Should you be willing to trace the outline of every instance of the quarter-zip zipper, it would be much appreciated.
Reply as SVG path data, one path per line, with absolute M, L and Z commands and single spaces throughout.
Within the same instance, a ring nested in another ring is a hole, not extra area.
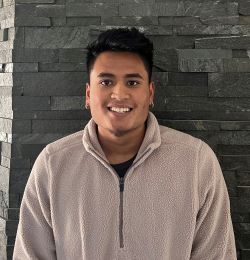
M 122 177 L 119 177 L 120 196 L 120 200 L 119 213 L 119 234 L 120 248 L 123 248 L 124 247 L 123 234 L 123 200 L 124 184 L 124 179 L 126 178 Z

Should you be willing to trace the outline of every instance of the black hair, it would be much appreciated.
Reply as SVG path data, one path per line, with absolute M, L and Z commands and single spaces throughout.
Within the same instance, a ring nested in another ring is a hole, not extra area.
M 86 58 L 87 72 L 89 77 L 92 68 L 95 61 L 99 54 L 106 51 L 123 52 L 131 52 L 139 55 L 143 62 L 146 69 L 148 73 L 149 82 L 151 81 L 153 62 L 153 44 L 144 34 L 134 27 L 130 28 L 126 27 L 127 28 L 117 28 L 109 29 L 99 34 L 98 38 L 87 46 L 87 54 Z

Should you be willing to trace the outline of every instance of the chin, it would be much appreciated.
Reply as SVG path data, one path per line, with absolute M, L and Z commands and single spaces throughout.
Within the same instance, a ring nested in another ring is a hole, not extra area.
M 129 130 L 121 129 L 113 129 L 109 131 L 111 132 L 111 133 L 117 137 L 121 137 L 125 135 L 129 132 Z

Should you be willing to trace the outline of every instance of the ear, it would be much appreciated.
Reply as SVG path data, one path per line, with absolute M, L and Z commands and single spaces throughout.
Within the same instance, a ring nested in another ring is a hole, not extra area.
M 86 87 L 85 98 L 86 96 L 85 101 L 85 106 L 89 107 L 90 105 L 90 87 L 89 83 L 86 83 Z
M 151 81 L 149 85 L 150 99 L 150 104 L 153 102 L 154 98 L 155 89 L 155 85 L 153 81 Z

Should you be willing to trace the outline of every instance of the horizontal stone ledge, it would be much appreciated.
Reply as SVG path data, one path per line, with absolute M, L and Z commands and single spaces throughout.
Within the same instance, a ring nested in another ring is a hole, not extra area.
M 41 72 L 86 72 L 87 68 L 85 63 L 73 62 L 61 62 L 59 63 L 39 63 L 39 66 L 38 71 Z M 78 59 L 82 61 L 80 57 Z M 70 59 L 69 57 L 68 59 Z
M 249 89 L 250 79 L 250 73 L 209 73 L 208 76 L 208 95 L 211 97 L 240 97 L 245 98 L 250 97 Z
M 250 116 L 250 111 L 241 112 L 223 111 L 217 111 L 216 113 L 212 113 L 209 111 L 204 111 L 204 109 L 194 111 L 182 110 L 173 110 L 167 109 L 165 110 L 154 110 L 154 114 L 160 119 L 164 119 L 166 118 L 176 120 L 174 119 L 199 120 L 225 120 L 229 121 L 234 120 L 240 120 L 244 121 L 245 120 L 249 120 Z
M 28 48 L 18 48 L 13 50 L 13 55 L 11 56 L 12 58 L 7 62 L 34 62 L 58 62 L 59 60 L 58 53 L 59 55 L 59 50 L 57 49 L 46 49 Z M 1 50 L 0 52 L 0 59 L 1 57 Z
M 164 95 L 158 97 L 157 103 L 155 103 L 155 110 L 162 110 L 166 109 L 173 110 L 206 111 L 215 112 L 222 111 L 230 113 L 230 111 L 235 112 L 249 112 L 249 106 L 250 98 L 232 98 L 228 99 L 224 98 L 213 98 L 191 97 L 168 97 L 165 93 L 165 97 Z
M 239 223 L 250 222 L 250 215 L 247 213 L 240 213 L 232 212 L 231 217 L 232 215 L 232 221 L 235 223 Z
M 5 212 L 6 219 L 11 220 L 17 220 L 19 219 L 19 215 L 20 209 L 18 208 L 7 208 L 6 207 Z
M 51 108 L 51 104 L 50 97 L 35 97 L 17 96 L 13 96 L 12 99 L 12 105 L 13 111 L 19 110 L 23 111 L 36 110 L 50 110 Z
M 207 97 L 207 87 L 195 85 L 178 86 L 172 85 L 165 85 L 164 82 L 160 84 L 155 84 L 156 89 L 155 96 L 155 102 L 157 102 L 158 96 L 167 95 L 165 96 L 172 97 Z
M 9 207 L 14 208 L 20 208 L 21 203 L 23 195 L 23 194 L 16 193 L 12 193 L 10 194 L 9 195 Z
M 249 155 L 250 157 L 250 145 L 226 145 L 218 144 L 217 146 L 217 150 L 219 154 L 224 155 Z
M 17 93 L 22 93 L 23 96 L 68 96 L 66 95 L 73 96 L 79 96 L 85 94 L 85 85 L 87 81 L 87 74 L 84 72 L 48 72 L 30 73 L 13 73 L 14 81 L 14 86 L 13 91 Z
M 238 72 L 250 72 L 250 59 L 248 58 L 234 58 L 230 59 L 218 58 L 193 58 L 187 59 L 183 58 L 179 58 L 178 65 L 178 70 L 182 72 L 213 72 L 222 73 L 233 72 L 231 73 Z
M 237 184 L 241 186 L 250 186 L 250 171 L 236 171 L 235 174 L 237 180 Z
M 13 144 L 15 143 L 23 146 L 24 147 L 23 145 L 27 145 L 27 147 L 31 147 L 30 148 L 31 153 L 33 150 L 32 145 L 40 145 L 40 147 L 45 146 L 45 145 L 63 137 L 67 135 L 66 134 L 58 133 L 33 133 L 29 134 L 13 134 Z M 19 149 L 18 147 L 17 151 Z
M 137 17 L 131 16 L 102 16 L 101 19 L 101 25 L 105 25 L 124 26 L 141 26 L 158 25 L 158 17 L 156 16 L 135 16 Z M 162 23 L 161 25 L 168 25 L 170 24 L 166 24 Z
M 152 25 L 142 26 L 134 25 L 134 27 L 138 29 L 141 32 L 148 36 L 160 35 L 163 36 L 168 36 L 173 34 L 172 26 L 166 25 L 167 26 Z M 89 28 L 89 33 L 91 36 L 95 36 L 99 35 L 99 33 L 107 30 L 107 26 L 94 26 L 94 25 Z M 122 26 L 111 25 L 113 26 L 108 26 L 108 29 L 115 28 L 119 28 Z M 123 25 L 122 27 L 127 27 Z
M 25 16 L 19 16 L 21 17 L 16 17 L 14 21 L 15 26 L 32 26 L 40 26 L 42 27 L 47 26 L 51 26 L 51 22 L 50 18 L 44 17 Z
M 46 28 L 36 27 L 25 27 L 25 48 L 32 48 L 47 49 L 70 48 L 81 48 L 87 44 L 88 36 L 88 30 L 84 27 L 52 27 Z
M 15 169 L 30 169 L 30 160 L 27 158 L 10 158 L 3 156 L 1 156 L 1 165 L 8 168 Z
M 245 171 L 249 169 L 250 163 L 250 156 L 246 155 L 238 156 L 240 155 L 235 156 L 227 155 L 223 156 L 223 155 L 218 156 L 220 163 L 223 170 Z
M 195 48 L 201 49 L 205 48 L 216 49 L 220 48 L 225 49 L 249 49 L 250 40 L 250 36 L 226 36 L 224 37 L 211 37 L 196 39 L 195 42 Z
M 86 56 L 87 52 L 84 48 L 74 48 L 72 49 L 60 49 L 59 52 L 59 62 L 78 62 L 85 63 Z
M 55 4 L 50 4 L 48 5 L 45 4 L 41 5 L 36 5 L 36 14 L 37 16 L 46 17 L 65 17 L 66 15 L 66 10 L 65 5 Z
M 25 160 L 29 160 L 30 167 L 32 166 L 31 163 L 32 160 L 35 159 L 46 145 L 48 143 L 43 144 L 39 144 L 33 143 L 35 144 L 28 144 L 16 143 L 12 145 L 12 155 L 15 157 L 20 157 Z M 28 170 L 30 173 L 30 170 L 26 168 L 26 173 L 27 171 Z M 12 171 L 14 169 L 13 167 Z M 15 169 L 18 170 L 20 169 Z M 35 135 L 34 133 L 33 135 Z
M 174 36 L 160 35 L 149 35 L 148 38 L 152 41 L 154 45 L 154 49 L 157 50 L 164 51 L 170 49 L 190 49 L 194 48 L 194 43 L 197 37 L 193 36 L 178 36 L 172 35 Z
M 15 235 L 17 231 L 18 221 L 19 220 L 7 220 L 6 222 L 6 226 L 5 233 L 6 231 L 6 236 L 11 236 Z
M 35 133 L 71 133 L 76 132 L 82 130 L 87 123 L 87 121 L 81 120 L 33 120 L 32 123 L 32 132 Z
M 220 59 L 225 58 L 229 59 L 232 58 L 232 50 L 224 49 L 183 49 L 178 49 L 176 50 L 179 59 Z
M 248 121 L 233 121 L 221 122 L 221 127 L 220 125 L 221 130 L 250 130 L 250 120 Z
M 220 123 L 219 121 L 201 120 L 168 120 L 160 119 L 162 120 L 158 120 L 161 125 L 163 125 L 179 130 L 184 130 L 205 131 L 219 130 L 220 128 Z
M 15 3 L 20 4 L 40 4 L 44 3 L 42 4 L 47 4 L 51 3 L 51 4 L 56 2 L 56 0 L 15 0 Z
M 239 15 L 240 14 L 236 13 L 232 15 L 222 16 L 215 16 L 217 15 L 210 17 L 200 17 L 200 20 L 203 25 L 234 25 L 241 24 Z
M 61 96 L 54 96 L 56 97 L 51 97 L 51 110 L 75 110 L 84 109 L 85 101 L 85 97 L 81 96 L 65 96 L 67 97 Z
M 38 72 L 38 63 L 28 63 L 22 62 L 24 63 L 6 63 L 5 65 L 4 72 L 10 73 L 17 72 Z
M 131 16 L 192 16 L 194 17 L 197 16 L 204 18 L 208 18 L 222 16 L 222 17 L 229 16 L 238 15 L 238 3 L 234 2 L 228 2 L 224 3 L 211 1 L 201 2 L 200 1 L 197 5 L 197 1 L 182 1 L 178 2 L 169 2 L 145 3 L 142 7 L 141 3 L 124 3 L 119 6 L 119 15 L 122 16 L 130 15 Z
M 249 35 L 250 33 L 250 26 L 248 25 L 197 25 L 193 26 L 189 25 L 186 25 L 182 26 L 174 26 L 173 31 L 178 35 L 242 35 Z
M 250 197 L 250 186 L 237 186 L 237 190 L 238 196 L 243 197 Z M 250 226 L 250 223 L 249 224 Z
M 11 173 L 10 171 L 11 177 L 9 189 L 9 192 L 12 193 L 23 193 L 28 179 L 31 171 L 31 169 L 11 169 Z
M 178 25 L 183 26 L 183 24 L 191 26 L 192 25 L 200 25 L 201 23 L 200 18 L 198 17 L 191 17 L 193 16 L 187 17 L 169 16 L 160 16 L 158 17 L 159 21 L 159 24 L 162 25 Z
M 90 111 L 85 109 L 84 110 L 80 109 L 82 110 L 63 110 L 43 111 L 15 111 L 14 117 L 14 121 L 16 119 L 33 119 L 42 120 L 40 119 L 49 120 L 54 120 L 52 119 L 59 120 L 85 120 L 90 119 Z
M 94 17 L 89 16 L 87 17 L 66 17 L 66 25 L 69 26 L 83 26 L 96 25 L 100 25 L 101 23 L 101 17 L 99 16 L 92 16 Z
M 3 132 L 11 134 L 14 133 L 30 133 L 31 131 L 31 121 L 29 120 L 16 120 L 4 118 L 0 118 L 0 131 Z
M 203 58 L 195 59 L 185 59 L 181 58 L 178 62 L 178 70 L 182 72 L 223 72 L 223 60 L 221 59 L 217 59 L 213 58 L 209 59 L 201 59 Z
M 203 72 L 199 73 L 195 73 L 177 72 L 169 72 L 168 75 L 168 84 L 170 85 L 174 85 L 178 86 L 182 85 L 184 86 L 189 85 L 194 86 L 195 85 L 203 86 L 207 86 L 208 78 L 208 74 Z
M 66 3 L 66 15 L 67 17 L 71 17 L 80 16 L 80 17 L 85 16 L 118 16 L 118 5 L 116 2 L 115 4 L 111 3 L 77 3 L 73 4 L 69 3 Z

